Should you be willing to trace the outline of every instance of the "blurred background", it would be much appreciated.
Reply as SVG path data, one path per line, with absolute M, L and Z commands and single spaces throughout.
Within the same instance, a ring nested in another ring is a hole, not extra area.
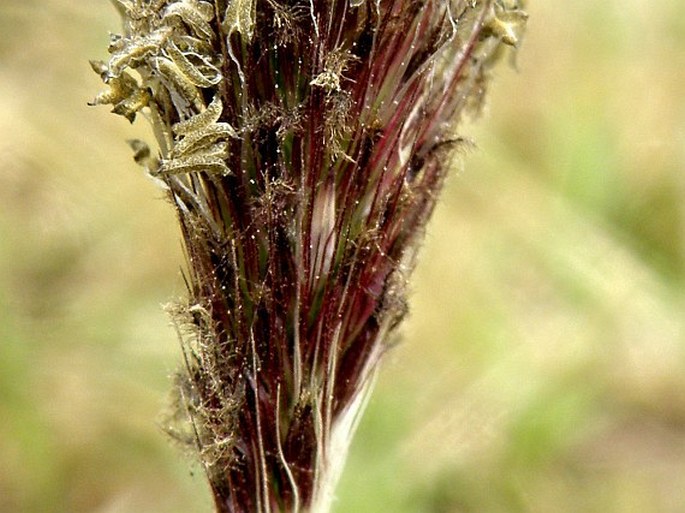
M 478 143 L 450 178 L 426 238 L 412 286 L 412 314 L 402 331 L 402 342 L 387 357 L 375 393 L 355 439 L 334 512 L 461 513 L 557 512 L 682 513 L 685 508 L 685 9 L 682 0 L 529 1 L 530 25 L 515 66 L 498 67 L 484 115 L 462 131 Z M 125 139 L 145 134 L 147 128 L 85 105 L 103 87 L 86 60 L 106 57 L 107 31 L 120 28 L 114 9 L 105 0 L 2 0 L 0 7 L 0 513 L 171 513 L 212 511 L 203 475 L 170 445 L 158 427 L 171 375 L 180 358 L 177 340 L 160 305 L 182 294 L 180 239 L 170 207 L 132 161 Z

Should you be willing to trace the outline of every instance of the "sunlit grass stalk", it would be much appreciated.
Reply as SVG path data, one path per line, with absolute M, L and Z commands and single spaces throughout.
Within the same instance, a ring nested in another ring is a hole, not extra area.
M 480 104 L 491 65 L 502 43 L 515 45 L 525 17 L 517 1 L 474 0 L 115 0 L 124 21 L 124 34 L 111 37 L 109 62 L 92 62 L 109 87 L 93 103 L 114 105 L 113 111 L 133 121 L 138 113 L 150 120 L 157 140 L 154 152 L 142 141 L 132 141 L 137 161 L 165 188 L 177 212 L 185 244 L 188 300 L 170 307 L 183 344 L 185 367 L 177 379 L 179 423 L 168 428 L 175 437 L 194 447 L 208 475 L 218 512 L 326 511 L 374 370 L 405 310 L 404 287 L 416 248 L 450 163 L 449 155 L 461 141 L 454 130 L 463 112 Z

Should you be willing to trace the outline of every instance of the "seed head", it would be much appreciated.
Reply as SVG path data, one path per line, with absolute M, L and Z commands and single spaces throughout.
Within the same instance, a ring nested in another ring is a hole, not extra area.
M 182 342 L 185 366 L 177 381 L 178 415 L 188 421 L 169 428 L 176 438 L 194 446 L 210 480 L 218 512 L 327 511 L 332 488 L 374 369 L 407 308 L 403 290 L 415 253 L 449 165 L 451 152 L 463 140 L 454 134 L 462 114 L 480 100 L 501 45 L 518 46 L 525 16 L 516 0 L 114 0 L 124 22 L 123 34 L 111 37 L 109 61 L 91 63 L 108 87 L 92 104 L 111 104 L 114 112 L 132 121 L 140 114 L 151 122 L 156 139 L 154 149 L 139 140 L 131 142 L 136 160 L 163 184 L 178 215 L 187 257 L 185 276 L 189 297 L 170 308 Z

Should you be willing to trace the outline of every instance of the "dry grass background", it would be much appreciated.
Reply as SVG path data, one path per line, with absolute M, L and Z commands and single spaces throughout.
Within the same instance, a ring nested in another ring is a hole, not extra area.
M 680 0 L 574 0 L 529 1 L 530 25 L 516 72 L 500 67 L 484 117 L 463 131 L 475 139 L 479 149 L 464 157 L 464 170 L 453 174 L 428 233 L 413 284 L 411 320 L 403 328 L 402 342 L 388 357 L 341 483 L 336 512 L 461 513 L 549 512 L 680 513 L 685 509 L 685 7 Z M 133 163 L 124 140 L 146 130 L 85 104 L 101 88 L 86 59 L 104 57 L 108 30 L 118 28 L 114 10 L 102 0 L 3 0 L 0 6 L 0 512 L 174 513 L 210 511 L 209 495 L 199 472 L 191 476 L 187 462 L 170 448 L 155 423 L 180 351 L 159 304 L 182 293 L 180 240 L 170 208 Z

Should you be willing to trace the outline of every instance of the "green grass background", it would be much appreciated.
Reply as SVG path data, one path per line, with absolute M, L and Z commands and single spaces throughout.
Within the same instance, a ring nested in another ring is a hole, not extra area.
M 479 146 L 452 175 L 429 230 L 412 284 L 412 314 L 402 331 L 402 342 L 389 355 L 354 443 L 334 513 L 373 512 L 422 513 L 671 513 L 685 512 L 685 5 L 681 0 L 540 0 L 529 2 L 530 24 L 516 68 L 499 67 L 483 117 L 463 129 Z M 105 57 L 108 30 L 119 29 L 114 10 L 104 0 L 2 0 L 0 7 L 0 513 L 153 513 L 210 512 L 211 502 L 201 474 L 167 443 L 156 424 L 180 350 L 160 304 L 182 294 L 180 241 L 171 209 L 135 166 L 124 140 L 147 131 L 85 104 L 102 87 L 86 60 Z

